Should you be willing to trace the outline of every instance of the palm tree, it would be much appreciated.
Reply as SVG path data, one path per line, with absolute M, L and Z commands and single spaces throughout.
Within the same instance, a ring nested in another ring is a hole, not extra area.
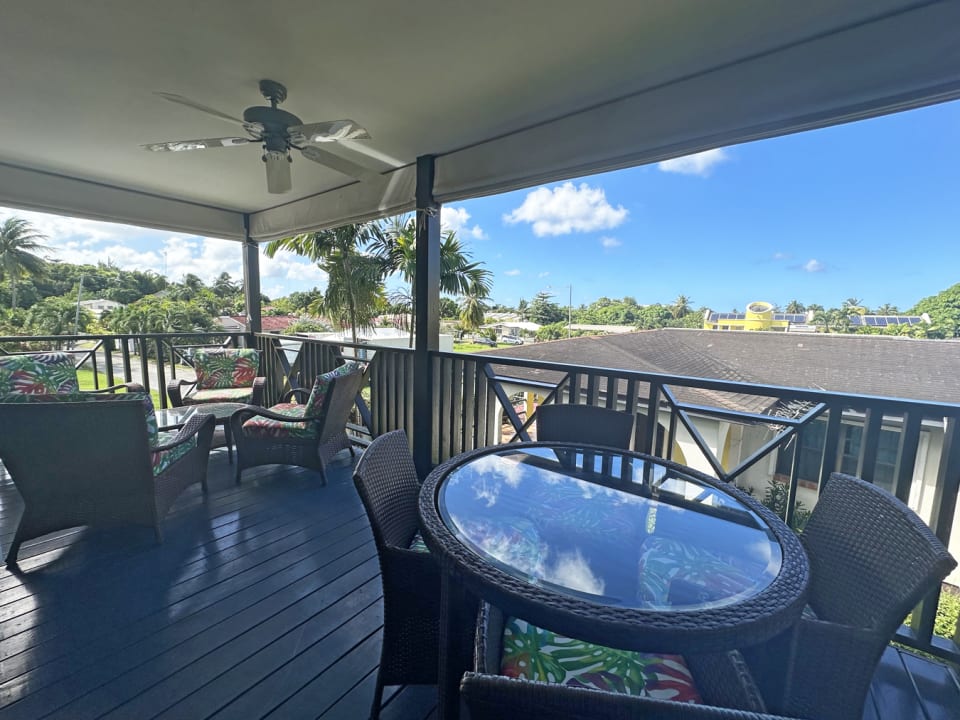
M 850 313 L 861 313 L 862 315 L 863 310 L 860 299 L 854 297 L 850 297 L 843 302 L 842 309 L 847 311 Z
M 804 305 L 797 300 L 791 300 L 787 305 L 785 311 L 787 313 L 796 314 L 805 312 L 806 309 Z
M 463 329 L 467 331 L 473 331 L 480 327 L 483 323 L 487 307 L 483 301 L 486 296 L 481 289 L 476 292 L 470 291 L 463 296 L 460 306 L 461 307 L 459 318 Z
M 441 236 L 439 292 L 460 297 L 474 296 L 481 301 L 489 296 L 492 286 L 492 273 L 483 267 L 481 262 L 471 262 L 471 257 L 453 231 L 447 231 Z M 412 312 L 412 291 L 416 276 L 416 218 L 396 218 L 384 234 L 382 240 L 375 243 L 377 253 L 382 259 L 387 273 L 398 272 L 411 289 L 405 293 L 397 293 L 394 299 L 411 307 L 410 346 L 412 347 L 415 330 L 415 319 Z
M 525 321 L 527 314 L 529 305 L 525 299 L 521 298 L 517 304 L 516 309 L 521 321 Z
M 880 315 L 899 315 L 899 310 L 897 306 L 888 303 L 882 305 L 875 310 L 875 314 Z
M 34 253 L 50 249 L 39 242 L 48 238 L 35 230 L 26 219 L 11 216 L 0 225 L 0 278 L 4 277 L 9 281 L 11 289 L 11 309 L 17 308 L 17 282 L 19 278 L 26 276 L 40 277 L 46 269 L 46 261 Z
M 328 276 L 327 286 L 322 297 L 311 306 L 351 330 L 352 342 L 357 343 L 357 329 L 371 327 L 382 303 L 383 296 L 382 281 L 387 269 L 380 258 L 368 251 L 384 243 L 383 231 L 377 222 L 367 222 L 276 240 L 267 244 L 265 252 L 271 258 L 280 250 L 290 251 L 314 261 Z
M 682 294 L 677 296 L 671 308 L 671 313 L 675 319 L 681 319 L 689 313 L 691 309 L 691 299 Z

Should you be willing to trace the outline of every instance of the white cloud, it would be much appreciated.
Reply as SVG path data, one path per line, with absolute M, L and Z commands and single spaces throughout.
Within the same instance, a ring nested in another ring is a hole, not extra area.
M 546 271 L 538 274 L 537 278 L 545 278 L 549 276 L 551 274 L 550 273 Z
M 721 147 L 699 153 L 660 162 L 658 166 L 661 171 L 704 177 L 710 176 L 713 167 L 729 159 L 727 154 Z
M 568 234 L 574 232 L 586 232 L 617 227 L 625 221 L 629 211 L 622 206 L 613 207 L 609 203 L 602 188 L 594 188 L 585 183 L 575 186 L 571 181 L 550 189 L 543 186 L 529 193 L 520 207 L 503 216 L 503 220 L 509 224 L 524 222 L 531 224 L 537 237 Z
M 826 268 L 825 264 L 815 259 L 811 259 L 802 265 L 802 269 L 807 272 L 811 272 L 811 273 L 824 271 Z
M 610 249 L 618 247 L 622 245 L 622 241 L 616 238 L 610 237 L 602 237 L 600 240 L 601 245 L 605 248 Z
M 477 240 L 486 239 L 487 235 L 478 224 L 474 224 L 471 228 L 468 223 L 471 216 L 467 210 L 461 206 L 443 206 L 441 209 L 441 225 L 444 230 L 451 230 L 462 236 L 466 236 Z
M 508 276 L 518 276 L 522 273 L 519 269 L 510 269 L 512 270 L 505 271 L 504 274 Z
M 773 256 L 773 260 L 785 260 L 791 257 L 788 253 L 782 252 L 775 252 Z

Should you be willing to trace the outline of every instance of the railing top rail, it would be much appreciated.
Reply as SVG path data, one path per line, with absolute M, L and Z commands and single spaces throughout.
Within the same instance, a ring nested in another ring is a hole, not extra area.
M 116 333 L 69 335 L 21 336 L 8 336 L 0 337 L 0 343 L 27 342 L 42 342 L 53 341 L 66 342 L 70 341 L 99 340 L 107 338 L 121 338 L 125 339 L 146 338 L 168 338 L 172 337 L 183 338 L 208 338 L 212 336 L 226 336 L 241 337 L 248 334 L 242 331 L 213 330 L 209 331 L 179 331 L 159 333 Z

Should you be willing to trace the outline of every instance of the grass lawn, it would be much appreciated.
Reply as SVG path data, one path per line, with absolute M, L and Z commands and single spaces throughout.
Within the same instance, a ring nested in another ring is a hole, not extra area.
M 472 353 L 489 351 L 495 348 L 477 343 L 454 343 L 453 351 L 457 352 Z
M 95 389 L 94 378 L 94 372 L 87 368 L 81 368 L 77 370 L 78 381 L 81 390 L 91 390 Z M 100 388 L 109 387 L 108 379 L 105 373 L 100 372 L 98 375 Z M 160 408 L 160 398 L 159 393 L 155 390 L 151 390 L 151 395 L 155 408 Z M 122 380 L 115 377 L 115 381 L 119 384 Z

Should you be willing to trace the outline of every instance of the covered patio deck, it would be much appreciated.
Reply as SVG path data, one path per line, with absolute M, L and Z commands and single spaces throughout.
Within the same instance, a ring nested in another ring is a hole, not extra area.
M 378 564 L 373 540 L 346 459 L 332 467 L 326 487 L 312 471 L 272 466 L 246 472 L 242 486 L 236 486 L 223 449 L 210 455 L 210 492 L 205 498 L 197 485 L 186 491 L 165 521 L 165 544 L 156 546 L 150 529 L 69 530 L 23 546 L 20 576 L 0 569 L 0 714 L 7 720 L 34 718 L 364 718 L 369 710 L 378 658 L 382 615 Z M 960 687 L 950 669 L 912 654 L 889 649 L 875 679 L 863 718 L 948 720 L 960 705 Z M 383 719 L 435 717 L 436 693 L 433 687 L 390 688 Z M 20 497 L 6 473 L 0 474 L 0 543 L 9 542 L 21 509 Z

